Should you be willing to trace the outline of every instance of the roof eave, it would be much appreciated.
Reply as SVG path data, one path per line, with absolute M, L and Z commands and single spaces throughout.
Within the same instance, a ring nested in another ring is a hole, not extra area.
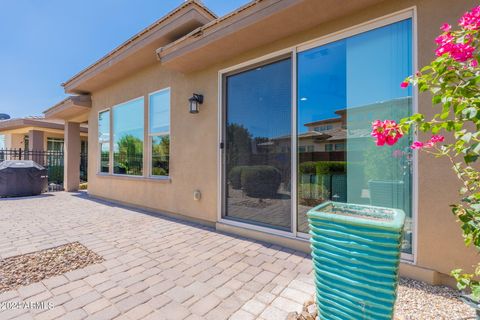
M 56 119 L 68 121 L 83 122 L 88 118 L 88 114 L 91 109 L 92 102 L 90 95 L 81 95 L 79 96 L 71 96 L 63 100 L 52 107 L 49 108 L 44 111 L 45 119 Z
M 342 0 L 258 0 L 252 2 L 224 17 L 215 20 L 195 30 L 174 42 L 157 49 L 157 56 L 163 65 L 181 72 L 193 72 L 217 62 L 226 60 L 253 49 L 319 25 L 325 22 L 348 15 L 378 3 L 384 0 L 358 0 L 354 1 Z M 285 26 L 289 21 L 297 22 L 286 27 Z
M 215 14 L 197 0 L 189 0 L 170 12 L 166 15 L 138 33 L 97 61 L 91 65 L 84 69 L 62 84 L 66 93 L 82 94 L 89 93 L 89 91 L 79 89 L 83 82 L 87 81 L 99 73 L 104 71 L 114 64 L 119 62 L 123 58 L 132 54 L 131 49 L 140 50 L 142 45 L 148 45 L 147 39 L 152 33 L 159 32 L 163 28 L 179 19 L 184 15 L 194 12 L 195 16 L 190 19 L 198 20 L 198 24 L 204 24 L 217 18 Z M 151 56 L 155 59 L 154 51 Z M 167 33 L 172 31 L 168 30 Z

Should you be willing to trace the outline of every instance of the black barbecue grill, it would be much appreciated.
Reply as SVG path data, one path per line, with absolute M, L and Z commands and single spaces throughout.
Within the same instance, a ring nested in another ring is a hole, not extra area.
M 0 162 L 0 197 L 13 197 L 37 195 L 48 190 L 48 174 L 46 169 L 42 166 L 31 160 L 9 160 Z

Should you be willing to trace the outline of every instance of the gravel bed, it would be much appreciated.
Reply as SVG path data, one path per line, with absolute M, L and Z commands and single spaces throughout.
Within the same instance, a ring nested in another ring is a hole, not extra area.
M 39 281 L 77 269 L 86 267 L 91 264 L 103 262 L 103 258 L 76 241 L 74 242 L 60 246 L 0 260 L 0 293 Z
M 423 282 L 407 279 L 400 279 L 400 284 L 398 290 L 398 296 L 396 304 L 396 315 L 399 320 L 434 320 L 446 319 L 450 320 L 471 319 L 475 319 L 475 310 L 463 302 L 459 298 L 459 291 L 442 286 L 432 286 Z
M 398 289 L 398 295 L 395 307 L 395 320 L 459 320 L 476 319 L 475 310 L 460 300 L 458 291 L 444 286 L 432 286 L 423 282 L 401 278 Z M 287 320 L 314 320 L 317 314 L 313 304 L 313 298 L 304 303 L 303 311 L 300 314 L 293 312 L 288 315 Z

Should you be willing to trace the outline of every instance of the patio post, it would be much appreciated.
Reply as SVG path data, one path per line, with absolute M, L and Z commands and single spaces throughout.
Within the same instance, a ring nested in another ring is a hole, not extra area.
M 65 121 L 64 138 L 64 187 L 65 191 L 72 192 L 78 191 L 80 182 L 80 155 L 81 151 L 80 128 L 80 123 L 74 122 Z
M 29 151 L 31 152 L 29 159 L 34 161 L 41 165 L 45 164 L 43 153 L 44 149 L 44 132 L 39 130 L 31 130 L 28 132 L 29 142 L 29 150 L 25 150 L 26 152 Z

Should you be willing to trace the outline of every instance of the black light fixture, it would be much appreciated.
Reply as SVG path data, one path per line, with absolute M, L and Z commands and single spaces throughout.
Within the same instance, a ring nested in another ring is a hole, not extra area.
M 189 97 L 189 103 L 190 113 L 194 114 L 199 113 L 199 104 L 202 104 L 203 102 L 203 95 L 194 93 L 190 99 Z

